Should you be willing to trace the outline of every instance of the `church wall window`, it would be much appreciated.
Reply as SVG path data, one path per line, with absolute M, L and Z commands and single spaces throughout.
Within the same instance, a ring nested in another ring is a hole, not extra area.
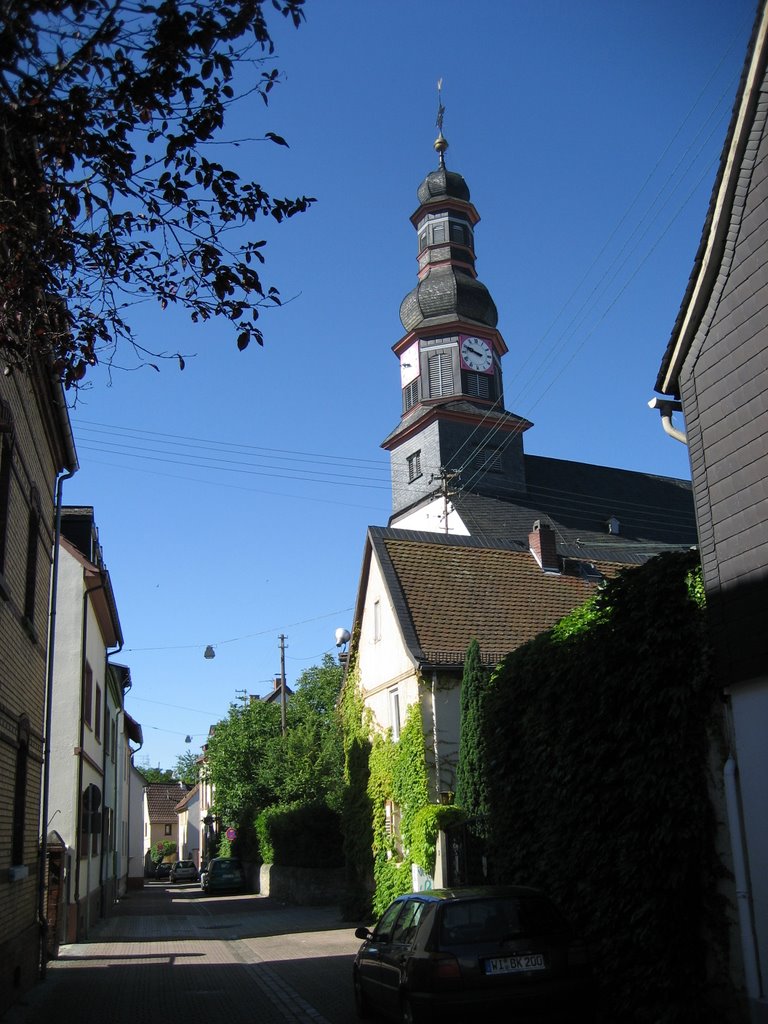
M 403 388 L 403 411 L 406 411 L 417 403 L 419 395 L 419 387 L 418 378 L 416 378 Z
M 490 447 L 486 447 L 477 449 L 473 459 L 474 466 L 479 470 L 486 472 L 502 472 L 502 452 L 500 448 Z
M 412 482 L 422 476 L 421 461 L 421 452 L 420 450 L 407 457 L 408 473 L 409 482 Z
M 435 245 L 446 241 L 446 226 L 445 222 L 438 222 L 432 226 L 432 241 Z
M 471 246 L 471 238 L 469 230 L 465 224 L 450 220 L 450 241 L 469 247 Z

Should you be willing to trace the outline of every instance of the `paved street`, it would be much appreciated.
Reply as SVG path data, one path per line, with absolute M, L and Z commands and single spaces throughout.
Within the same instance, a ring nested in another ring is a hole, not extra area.
M 112 916 L 95 927 L 90 941 L 62 947 L 59 959 L 48 964 L 47 978 L 2 1018 L 2 1024 L 106 1024 L 186 1024 L 190 1021 L 221 1022 L 228 1024 L 352 1024 L 355 1019 L 351 982 L 351 960 L 359 942 L 354 937 L 354 924 L 340 921 L 337 908 L 285 907 L 259 896 L 205 896 L 196 885 L 179 885 L 151 882 L 144 889 L 132 893 L 117 905 Z

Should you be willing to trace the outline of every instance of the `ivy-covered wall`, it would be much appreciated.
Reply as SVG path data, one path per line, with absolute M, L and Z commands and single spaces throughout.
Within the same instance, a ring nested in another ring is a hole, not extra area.
M 483 757 L 476 769 L 480 776 L 462 787 L 487 799 L 487 840 L 495 881 L 537 885 L 551 893 L 591 943 L 603 992 L 605 1021 L 638 1024 L 720 1023 L 740 1019 L 729 984 L 726 909 L 718 890 L 724 871 L 717 854 L 717 774 L 710 771 L 713 758 L 718 772 L 723 762 L 721 701 L 711 672 L 706 622 L 695 554 L 666 554 L 613 580 L 595 599 L 550 631 L 509 655 L 483 687 L 484 698 L 473 714 L 472 729 L 481 728 Z
M 425 742 L 420 704 L 413 704 L 408 708 L 398 741 L 392 739 L 391 731 L 377 731 L 364 705 L 355 673 L 351 667 L 342 696 L 341 707 L 344 732 L 346 797 L 344 807 L 344 838 L 348 876 L 357 894 L 357 912 L 379 915 L 392 899 L 412 889 L 412 867 L 415 863 L 430 875 L 434 874 L 438 832 L 463 817 L 463 813 L 456 808 L 432 804 L 429 799 Z M 396 808 L 395 827 L 388 830 L 385 808 L 389 802 Z

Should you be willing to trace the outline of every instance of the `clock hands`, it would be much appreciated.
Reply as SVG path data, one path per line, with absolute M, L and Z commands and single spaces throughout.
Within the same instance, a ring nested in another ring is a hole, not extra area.
M 465 344 L 464 349 L 469 352 L 475 355 L 482 358 L 485 354 L 470 346 Z

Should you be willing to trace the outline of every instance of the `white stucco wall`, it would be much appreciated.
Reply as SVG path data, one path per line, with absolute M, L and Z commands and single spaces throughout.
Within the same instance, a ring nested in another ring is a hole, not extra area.
M 378 728 L 385 729 L 393 727 L 391 691 L 397 689 L 402 724 L 407 707 L 419 699 L 416 666 L 407 651 L 383 580 L 379 563 L 372 552 L 370 568 L 358 643 L 357 660 L 359 679 L 365 701 L 373 712 Z M 377 630 L 375 608 L 377 601 L 379 609 Z
M 81 658 L 83 591 L 82 568 L 63 546 L 60 551 L 55 638 L 55 655 L 52 694 L 50 746 L 52 767 L 49 792 L 49 828 L 57 831 L 70 849 L 74 850 L 76 845 L 77 783 L 77 759 L 74 752 L 79 745 Z
M 144 778 L 131 762 L 128 769 L 129 779 L 128 841 L 128 878 L 134 880 L 143 879 L 144 875 Z
M 397 691 L 401 726 L 405 720 L 407 709 L 416 702 L 420 703 L 425 741 L 425 754 L 430 777 L 430 797 L 437 802 L 442 791 L 455 791 L 455 775 L 458 753 L 460 709 L 460 683 L 457 677 L 438 676 L 434 683 L 431 676 L 422 680 L 416 666 L 408 653 L 385 586 L 379 563 L 372 554 L 358 644 L 357 659 L 360 683 L 366 705 L 372 711 L 376 726 L 383 731 L 394 727 L 393 716 L 394 708 L 393 691 Z M 374 603 L 379 600 L 379 639 L 375 638 L 374 619 Z M 435 751 L 435 728 L 438 743 Z
M 391 522 L 392 528 L 438 533 L 446 533 L 456 536 L 468 536 L 471 534 L 450 502 L 446 530 L 444 499 L 441 497 L 420 508 L 407 513 Z

